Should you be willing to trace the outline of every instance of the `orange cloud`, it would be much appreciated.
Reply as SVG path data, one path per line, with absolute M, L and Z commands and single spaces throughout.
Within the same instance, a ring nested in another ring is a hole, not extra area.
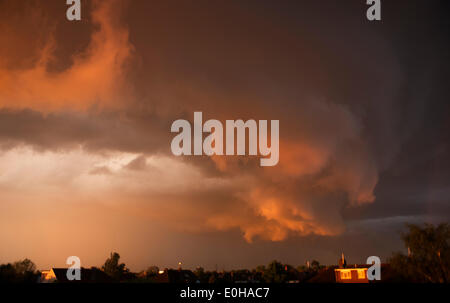
M 48 66 L 52 59 L 57 43 L 65 43 L 52 38 L 48 39 L 38 55 L 39 58 L 31 68 L 22 69 L 0 68 L 0 107 L 17 108 L 30 108 L 43 111 L 66 109 L 84 110 L 93 106 L 107 107 L 120 105 L 121 99 L 125 97 L 126 85 L 125 80 L 126 64 L 133 54 L 133 47 L 129 41 L 128 30 L 115 22 L 118 12 L 116 8 L 118 0 L 97 2 L 92 15 L 92 22 L 99 28 L 92 33 L 88 47 L 81 53 L 73 56 L 71 66 L 64 70 L 55 72 L 49 71 Z
M 271 186 L 263 185 L 259 187 L 253 186 L 248 192 L 240 194 L 242 203 L 236 210 L 231 208 L 225 213 L 215 214 L 209 217 L 207 221 L 207 226 L 221 230 L 226 230 L 234 228 L 240 228 L 246 241 L 251 242 L 257 237 L 264 240 L 277 241 L 282 241 L 292 235 L 305 236 L 312 234 L 327 236 L 337 235 L 343 232 L 344 226 L 342 219 L 338 214 L 339 203 L 321 202 L 316 197 L 296 196 L 291 188 L 283 188 L 283 186 Z M 327 206 L 325 210 L 323 206 Z

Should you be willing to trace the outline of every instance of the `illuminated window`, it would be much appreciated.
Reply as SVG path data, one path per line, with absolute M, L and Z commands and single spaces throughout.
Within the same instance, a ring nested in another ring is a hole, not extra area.
M 351 279 L 351 270 L 341 270 L 340 273 L 341 279 Z
M 364 269 L 358 269 L 358 279 L 365 279 L 366 277 L 366 270 Z

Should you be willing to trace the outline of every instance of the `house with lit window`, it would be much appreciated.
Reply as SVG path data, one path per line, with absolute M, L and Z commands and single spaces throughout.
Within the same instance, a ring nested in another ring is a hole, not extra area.
M 369 283 L 367 275 L 368 266 L 364 265 L 355 266 L 354 268 L 348 268 L 343 252 L 341 258 L 339 261 L 339 268 L 334 269 L 336 283 Z
M 337 283 L 369 283 L 367 276 L 367 268 L 363 268 L 357 267 L 359 268 L 339 268 L 335 269 L 335 278 Z
M 372 265 L 367 264 L 357 265 L 358 264 L 348 265 L 343 254 L 342 255 L 338 262 L 338 266 L 330 266 L 322 269 L 314 276 L 306 280 L 307 283 L 377 283 L 402 282 L 406 282 L 396 271 L 391 268 L 389 264 L 380 264 L 380 267 L 382 280 L 368 280 L 367 273 L 369 269 Z

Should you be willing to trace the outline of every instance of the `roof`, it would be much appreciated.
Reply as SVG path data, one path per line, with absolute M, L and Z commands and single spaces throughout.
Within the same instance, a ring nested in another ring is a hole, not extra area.
M 70 281 L 68 280 L 66 275 L 68 268 L 52 268 L 58 282 L 79 282 L 84 283 L 107 282 L 111 282 L 112 280 L 110 276 L 109 276 L 104 272 L 99 269 L 95 268 L 88 269 L 84 268 L 81 268 L 81 280 L 77 281 Z
M 311 278 L 306 281 L 308 283 L 336 283 L 335 274 L 334 270 L 338 267 L 333 266 L 326 269 L 321 270 L 315 275 Z

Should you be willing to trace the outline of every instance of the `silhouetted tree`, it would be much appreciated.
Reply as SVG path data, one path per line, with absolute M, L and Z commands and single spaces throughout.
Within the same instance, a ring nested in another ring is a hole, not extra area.
M 282 283 L 286 281 L 287 279 L 287 272 L 282 264 L 274 260 L 268 265 L 265 269 L 264 275 L 263 275 L 265 282 L 272 283 Z
M 36 271 L 36 266 L 32 261 L 28 259 L 23 259 L 25 260 L 14 262 L 13 264 L 9 263 L 0 265 L 0 282 L 16 282 L 29 283 L 33 283 L 37 282 L 40 275 L 40 273 Z
M 120 263 L 120 255 L 115 252 L 110 254 L 110 258 L 107 259 L 102 267 L 102 270 L 114 279 L 118 281 L 122 280 L 126 275 L 128 272 L 124 263 Z
M 441 224 L 437 226 L 430 224 L 425 224 L 424 228 L 417 225 L 408 225 L 408 233 L 402 235 L 403 240 L 409 252 L 407 256 L 401 253 L 395 253 L 390 261 L 392 268 L 402 277 L 410 281 L 419 282 L 450 283 L 450 251 L 449 247 L 450 235 L 450 226 L 447 224 Z
M 315 271 L 318 271 L 320 268 L 321 267 L 319 261 L 315 260 L 314 259 L 311 263 L 311 269 Z
M 159 271 L 159 267 L 155 266 L 151 266 L 147 268 L 146 273 L 147 277 L 152 277 L 157 275 Z
M 25 260 L 15 262 L 13 265 L 15 270 L 17 274 L 24 274 L 28 272 L 33 272 L 33 274 L 36 270 L 36 267 L 34 263 L 30 260 L 28 259 L 23 259 Z

